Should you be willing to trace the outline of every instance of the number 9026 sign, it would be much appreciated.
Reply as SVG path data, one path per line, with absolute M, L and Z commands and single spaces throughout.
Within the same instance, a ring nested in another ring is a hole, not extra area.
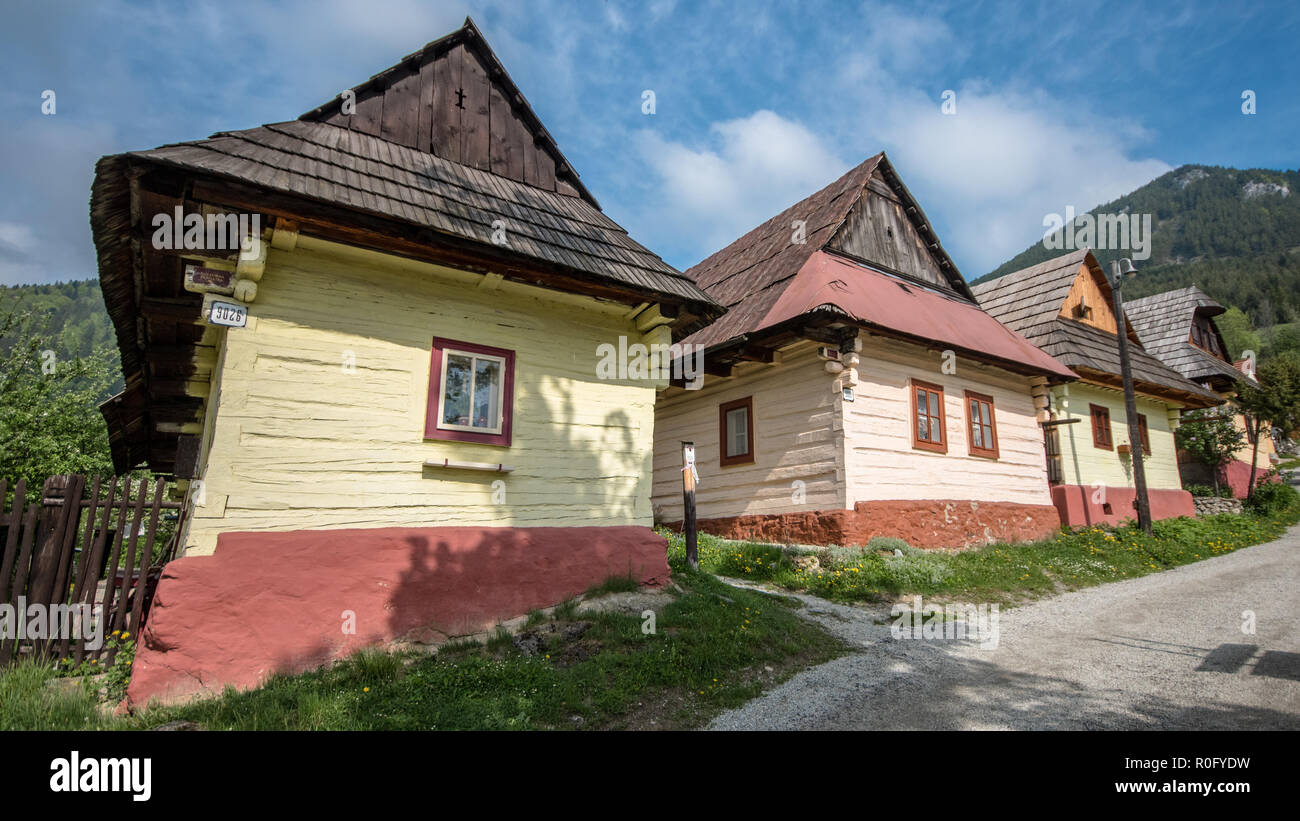
M 212 324 L 231 327 L 245 327 L 247 322 L 247 310 L 245 306 L 233 303 L 218 301 L 214 301 L 211 306 L 209 320 Z

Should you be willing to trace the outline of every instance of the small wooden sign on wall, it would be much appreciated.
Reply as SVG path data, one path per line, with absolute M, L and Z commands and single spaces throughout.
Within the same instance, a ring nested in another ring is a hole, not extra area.
M 191 264 L 185 266 L 185 275 L 184 288 L 189 291 L 203 293 L 216 293 L 226 295 L 234 294 L 235 272 Z

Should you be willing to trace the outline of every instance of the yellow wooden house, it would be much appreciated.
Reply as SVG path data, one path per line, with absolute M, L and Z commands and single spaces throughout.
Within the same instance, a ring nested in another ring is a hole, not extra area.
M 973 286 L 974 293 L 986 311 L 1071 368 L 1080 376 L 1080 382 L 1057 385 L 1052 389 L 1049 419 L 1042 424 L 1053 500 L 1065 525 L 1116 523 L 1135 516 L 1133 466 L 1134 451 L 1141 447 L 1153 519 L 1195 514 L 1192 498 L 1182 487 L 1174 435 L 1182 410 L 1221 404 L 1219 395 L 1189 380 L 1146 351 L 1131 322 L 1120 323 L 1113 308 L 1113 295 L 1106 275 L 1090 250 L 1081 249 Z M 1131 443 L 1125 408 L 1117 336 L 1122 331 L 1127 336 L 1142 442 Z
M 713 300 L 606 216 L 472 22 L 464 26 L 294 120 L 101 159 L 96 168 L 91 213 L 104 297 L 117 332 L 126 387 L 103 407 L 117 469 L 144 467 L 179 478 L 190 502 L 182 525 L 181 556 L 163 575 L 147 641 L 196 646 L 231 607 L 254 607 L 249 595 L 315 597 L 307 626 L 230 638 L 252 657 L 246 669 L 209 671 L 206 680 L 248 683 L 280 657 L 297 667 L 359 642 L 390 639 L 420 628 L 454 636 L 565 598 L 615 573 L 653 584 L 666 580 L 665 542 L 653 533 L 650 494 L 654 402 L 666 379 L 603 374 L 601 352 L 618 345 L 669 345 L 722 312 Z M 144 694 L 179 682 L 151 681 L 146 651 L 136 677 Z M 355 636 L 338 636 L 338 613 L 346 609 L 361 619 Z M 239 600 L 217 603 L 204 587 Z

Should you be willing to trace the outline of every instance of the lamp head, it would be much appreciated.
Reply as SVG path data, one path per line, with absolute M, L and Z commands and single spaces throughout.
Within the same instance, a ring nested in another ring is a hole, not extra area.
M 1123 258 L 1119 260 L 1119 275 L 1125 277 L 1132 277 L 1136 275 L 1137 270 L 1130 258 Z

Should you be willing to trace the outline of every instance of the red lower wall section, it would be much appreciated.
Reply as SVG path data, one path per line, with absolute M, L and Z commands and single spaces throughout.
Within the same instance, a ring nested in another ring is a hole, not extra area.
M 853 510 L 827 510 L 778 514 L 764 514 L 697 520 L 699 531 L 731 539 L 752 539 L 757 541 L 822 545 L 862 545 L 875 536 L 898 537 L 919 548 L 954 548 L 999 541 L 1032 541 L 1050 535 L 1060 524 L 1056 509 L 1050 505 L 940 500 L 887 500 L 856 503 Z
M 1051 489 L 1053 502 L 1059 512 L 1061 524 L 1072 527 L 1105 524 L 1118 524 L 1127 519 L 1136 519 L 1136 489 L 1129 487 L 1105 487 L 1104 501 L 1093 501 L 1098 492 L 1091 487 L 1075 485 L 1054 485 Z M 1183 516 L 1195 516 L 1195 509 L 1192 495 L 1184 490 L 1160 489 L 1150 489 L 1148 495 L 1153 520 Z
M 360 648 L 401 639 L 428 641 L 487 630 L 502 620 L 558 603 L 614 575 L 632 575 L 650 587 L 668 583 L 667 541 L 645 527 L 515 528 L 435 527 L 221 534 L 213 556 L 179 558 L 165 566 L 136 657 L 127 699 L 129 705 L 142 705 L 153 699 L 168 703 L 228 686 L 251 688 L 273 671 L 298 672 L 320 666 Z M 344 632 L 350 614 L 356 632 Z
M 1223 479 L 1231 489 L 1234 497 L 1238 499 L 1243 499 L 1247 498 L 1251 476 L 1251 464 L 1242 460 L 1234 459 L 1223 469 Z M 1255 481 L 1259 483 L 1269 468 L 1256 468 L 1254 475 Z M 1272 481 L 1280 481 L 1275 475 Z

